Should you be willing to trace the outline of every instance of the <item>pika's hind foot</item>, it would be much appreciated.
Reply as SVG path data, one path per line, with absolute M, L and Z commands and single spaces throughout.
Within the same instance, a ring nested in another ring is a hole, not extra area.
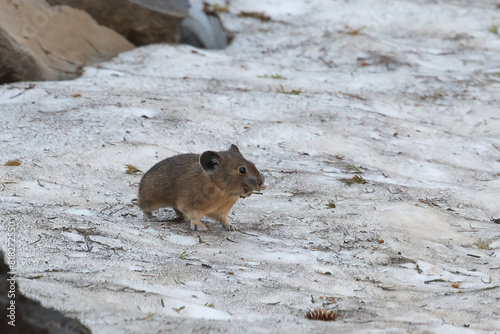
M 222 221 L 221 223 L 224 229 L 228 231 L 239 231 L 238 227 L 233 224 L 232 224 L 228 222 L 224 222 Z
M 185 220 L 185 217 L 182 212 L 181 212 L 177 209 L 174 208 L 174 210 L 177 216 L 175 219 L 176 221 L 181 222 Z
M 158 220 L 159 219 L 150 212 L 143 212 L 144 214 L 144 218 L 146 221 L 150 221 L 157 222 Z

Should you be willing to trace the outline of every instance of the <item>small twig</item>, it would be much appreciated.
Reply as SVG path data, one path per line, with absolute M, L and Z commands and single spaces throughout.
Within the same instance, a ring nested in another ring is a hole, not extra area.
M 271 18 L 271 17 L 263 12 L 245 11 L 241 11 L 238 16 L 243 17 L 249 17 L 258 19 L 264 22 L 273 20 Z
M 383 290 L 392 291 L 396 290 L 395 289 L 395 287 L 394 286 L 390 286 L 378 285 L 379 288 Z
M 281 301 L 276 302 L 266 303 L 268 305 L 277 305 L 281 303 Z
M 41 239 L 39 236 L 39 239 L 30 244 L 31 245 L 38 243 Z
M 28 90 L 32 89 L 37 85 L 33 83 L 32 83 L 30 84 L 29 85 L 29 86 L 19 93 L 15 95 L 10 97 L 10 99 L 12 99 L 21 95 L 27 91 Z
M 185 306 L 182 306 L 178 308 L 172 308 L 172 310 L 176 311 L 178 313 L 184 309 L 185 309 Z
M 330 62 L 326 61 L 323 57 L 320 56 L 318 59 L 320 60 L 326 65 L 330 68 L 333 68 L 334 66 L 333 67 L 332 62 Z
M 342 92 L 341 94 L 346 96 L 349 97 L 361 100 L 362 101 L 366 101 L 366 98 L 363 97 L 359 95 L 345 92 Z
M 481 277 L 481 281 L 485 284 L 491 284 L 492 280 L 492 276 L 490 274 L 489 279 L 489 281 L 484 281 Z
M 236 230 L 239 232 L 243 234 L 253 236 L 258 237 L 258 235 L 252 234 L 239 230 Z
M 155 314 L 156 313 L 151 313 L 153 312 L 149 313 L 146 317 L 142 318 L 138 318 L 137 320 L 141 320 L 139 321 L 145 320 L 154 316 Z

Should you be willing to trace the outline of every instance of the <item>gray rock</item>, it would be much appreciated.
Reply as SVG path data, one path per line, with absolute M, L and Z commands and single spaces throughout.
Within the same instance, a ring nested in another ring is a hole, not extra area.
M 208 15 L 204 12 L 202 0 L 192 0 L 189 15 L 182 23 L 181 38 L 181 43 L 189 44 L 200 48 L 211 49 L 224 49 L 227 45 L 227 35 L 218 16 Z

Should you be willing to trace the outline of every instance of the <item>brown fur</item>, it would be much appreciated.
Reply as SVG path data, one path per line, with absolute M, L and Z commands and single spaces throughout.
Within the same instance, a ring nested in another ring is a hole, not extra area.
M 235 226 L 229 223 L 227 219 L 231 208 L 239 198 L 251 195 L 254 190 L 260 190 L 265 180 L 253 163 L 244 159 L 236 145 L 231 145 L 230 150 L 220 152 L 206 151 L 200 155 L 194 154 L 182 154 L 163 160 L 152 167 L 142 178 L 139 188 L 139 205 L 147 218 L 155 218 L 151 212 L 163 207 L 172 207 L 181 219 L 190 219 L 190 228 L 206 231 L 207 227 L 199 221 L 204 215 L 218 221 L 228 230 L 236 230 Z M 245 173 L 240 172 L 241 167 L 246 169 Z

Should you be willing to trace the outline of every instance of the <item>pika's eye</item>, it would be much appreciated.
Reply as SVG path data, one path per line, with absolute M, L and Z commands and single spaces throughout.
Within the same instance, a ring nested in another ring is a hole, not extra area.
M 239 169 L 239 173 L 242 174 L 246 174 L 246 168 L 244 167 L 240 167 Z

